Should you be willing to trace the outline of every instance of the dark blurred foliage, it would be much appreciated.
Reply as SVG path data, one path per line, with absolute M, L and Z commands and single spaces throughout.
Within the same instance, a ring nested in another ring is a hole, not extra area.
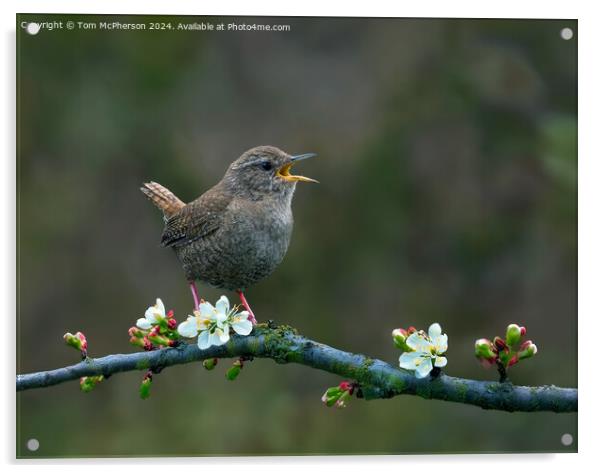
M 228 164 L 251 146 L 271 143 L 292 153 L 318 152 L 319 158 L 303 163 L 298 171 L 320 180 L 321 185 L 299 185 L 294 201 L 296 227 L 287 258 L 273 275 L 247 292 L 258 318 L 294 325 L 305 335 L 346 350 L 360 352 L 395 363 L 399 355 L 389 336 L 394 327 L 440 322 L 450 338 L 448 374 L 479 379 L 497 379 L 494 371 L 484 371 L 473 358 L 474 339 L 501 334 L 510 321 L 525 325 L 541 353 L 511 370 L 511 380 L 518 384 L 576 386 L 577 270 L 576 40 L 561 40 L 562 27 L 577 28 L 575 21 L 240 18 L 236 22 L 291 25 L 290 33 L 220 32 L 44 31 L 31 37 L 18 28 L 19 290 L 18 372 L 41 370 L 77 362 L 77 354 L 62 344 L 63 332 L 81 330 L 88 336 L 92 356 L 131 351 L 126 330 L 158 296 L 183 319 L 193 303 L 173 252 L 160 248 L 161 216 L 137 189 L 144 180 L 157 180 L 190 201 L 219 180 Z M 344 411 L 324 408 L 319 399 L 325 388 L 341 381 L 335 376 L 303 367 L 256 359 L 231 383 L 224 379 L 225 360 L 211 373 L 198 364 L 171 368 L 156 376 L 151 399 L 139 400 L 137 388 L 143 373 L 120 374 L 84 395 L 75 383 L 18 394 L 18 453 L 22 456 L 50 456 L 561 451 L 561 434 L 576 434 L 577 415 L 491 412 L 468 406 L 405 396 L 386 401 L 354 402 Z M 233 19 L 157 17 L 79 17 L 75 20 L 148 20 L 229 22 Z M 40 450 L 33 455 L 23 447 L 28 438 L 40 439 Z M 202 296 L 214 302 L 223 291 L 203 288 Z M 40 15 L 20 15 L 19 21 L 41 20 Z M 70 18 L 45 15 L 44 20 Z

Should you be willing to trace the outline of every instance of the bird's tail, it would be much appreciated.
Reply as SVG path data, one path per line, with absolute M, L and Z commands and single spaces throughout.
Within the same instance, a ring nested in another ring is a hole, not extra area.
M 146 183 L 140 189 L 153 203 L 158 208 L 163 212 L 165 218 L 169 218 L 180 210 L 185 204 L 169 190 L 156 182 L 152 182 Z

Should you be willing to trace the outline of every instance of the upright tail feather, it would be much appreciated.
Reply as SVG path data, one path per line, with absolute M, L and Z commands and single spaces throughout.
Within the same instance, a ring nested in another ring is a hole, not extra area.
M 161 185 L 155 182 L 148 183 L 144 183 L 144 186 L 139 189 L 152 201 L 154 205 L 162 211 L 166 219 L 172 216 L 185 206 L 185 203 L 183 202 L 170 191 Z

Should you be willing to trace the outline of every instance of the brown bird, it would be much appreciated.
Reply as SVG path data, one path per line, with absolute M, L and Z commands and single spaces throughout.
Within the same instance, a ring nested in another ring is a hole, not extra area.
M 255 317 L 244 295 L 244 291 L 250 286 L 271 274 L 280 263 L 285 255 L 290 241 L 293 225 L 291 203 L 297 182 L 318 182 L 307 177 L 290 174 L 291 167 L 297 162 L 315 156 L 311 153 L 292 156 L 274 146 L 258 146 L 247 151 L 229 166 L 222 180 L 195 200 L 186 204 L 163 186 L 155 182 L 145 183 L 141 190 L 164 214 L 165 225 L 161 241 L 162 246 L 173 248 L 183 267 L 193 296 L 195 310 L 199 310 L 199 298 L 195 283 L 197 280 L 214 287 L 236 291 L 252 322 L 256 323 Z

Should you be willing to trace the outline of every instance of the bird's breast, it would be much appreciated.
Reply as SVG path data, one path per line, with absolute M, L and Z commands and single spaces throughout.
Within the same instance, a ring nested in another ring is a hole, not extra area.
M 241 205 L 230 209 L 218 231 L 205 241 L 198 241 L 181 252 L 180 257 L 191 278 L 198 279 L 214 286 L 230 289 L 246 288 L 271 274 L 282 261 L 288 248 L 293 228 L 293 219 L 290 207 L 277 207 Z

